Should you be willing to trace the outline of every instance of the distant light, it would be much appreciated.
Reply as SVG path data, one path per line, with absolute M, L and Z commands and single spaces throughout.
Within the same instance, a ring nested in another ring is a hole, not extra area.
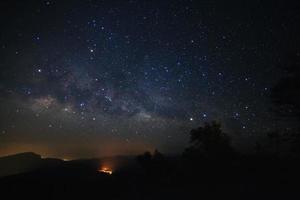
M 108 174 L 111 175 L 112 174 L 112 170 L 106 167 L 104 167 L 98 170 L 101 174 L 102 173 Z
M 40 69 L 36 70 L 40 73 L 43 71 Z
M 93 53 L 95 51 L 92 49 L 90 49 L 90 52 Z
M 190 118 L 190 121 L 194 121 L 194 118 Z

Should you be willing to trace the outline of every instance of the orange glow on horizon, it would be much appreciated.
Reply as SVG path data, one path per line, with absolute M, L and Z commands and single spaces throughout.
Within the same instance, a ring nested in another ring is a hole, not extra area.
M 112 174 L 112 170 L 106 167 L 104 167 L 98 170 L 98 171 L 102 173 L 105 173 L 111 175 Z

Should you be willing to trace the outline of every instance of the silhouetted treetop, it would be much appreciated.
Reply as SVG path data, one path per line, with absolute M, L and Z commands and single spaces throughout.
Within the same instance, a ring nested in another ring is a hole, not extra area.
M 231 144 L 229 136 L 224 133 L 221 128 L 221 124 L 216 122 L 217 121 L 214 121 L 210 123 L 205 123 L 203 127 L 200 127 L 196 129 L 191 130 L 190 135 L 190 139 L 191 147 L 187 149 L 187 152 L 191 152 L 201 154 L 206 156 L 213 157 L 228 154 L 226 155 L 230 154 L 234 152 L 232 146 L 231 148 Z
M 270 97 L 275 106 L 274 110 L 278 112 L 280 115 L 284 116 L 295 117 L 300 118 L 300 78 L 299 80 L 300 74 L 300 55 L 298 54 L 291 54 L 287 59 L 287 60 L 283 67 L 287 73 L 286 72 L 286 76 L 281 79 L 276 86 L 272 88 Z

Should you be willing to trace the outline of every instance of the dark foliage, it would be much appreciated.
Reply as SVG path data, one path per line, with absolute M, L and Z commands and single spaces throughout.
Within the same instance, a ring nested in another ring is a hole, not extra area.
M 228 135 L 223 132 L 221 128 L 221 124 L 216 122 L 217 121 L 213 121 L 211 124 L 207 123 L 202 127 L 200 127 L 196 129 L 191 130 L 190 135 L 190 141 L 191 145 L 190 147 L 186 149 L 185 154 L 190 154 L 207 157 L 210 158 L 219 158 L 217 159 L 224 158 L 229 156 L 233 156 L 234 151 L 231 145 L 230 139 Z
M 272 89 L 271 94 L 271 98 L 274 105 L 274 110 L 278 112 L 281 116 L 290 117 L 296 117 L 300 120 L 300 78 L 299 80 L 300 74 L 300 57 L 299 53 L 297 54 L 292 53 L 288 57 L 286 62 L 283 67 L 286 72 L 286 76 L 280 80 L 278 84 Z

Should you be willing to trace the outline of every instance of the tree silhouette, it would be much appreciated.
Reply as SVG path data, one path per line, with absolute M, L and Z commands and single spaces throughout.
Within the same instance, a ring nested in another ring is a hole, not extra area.
M 277 155 L 279 152 L 279 148 L 281 140 L 281 137 L 279 133 L 280 132 L 274 131 L 272 132 L 267 133 L 267 135 L 269 139 L 273 153 L 275 153 Z
M 212 158 L 219 158 L 230 155 L 233 155 L 234 150 L 231 146 L 230 138 L 223 132 L 221 128 L 221 124 L 216 122 L 217 121 L 213 121 L 211 124 L 207 123 L 202 127 L 200 127 L 196 129 L 191 130 L 190 135 L 190 141 L 191 145 L 187 150 L 186 148 L 186 153 L 191 154 L 196 154 L 209 157 Z
M 152 160 L 155 162 L 159 163 L 164 162 L 165 158 L 163 154 L 156 149 L 155 150 L 153 154 Z
M 283 137 L 277 133 L 273 133 L 268 135 L 276 154 L 280 153 L 279 152 L 279 145 L 285 141 L 282 140 L 289 140 L 291 147 L 292 152 L 299 154 L 300 152 L 299 143 L 300 145 L 299 125 L 300 124 L 296 122 L 300 119 L 300 67 L 300 53 L 289 52 L 284 64 L 282 68 L 286 71 L 285 76 L 272 88 L 270 96 L 273 103 L 273 107 L 276 112 L 280 116 L 285 118 L 282 119 L 288 119 L 294 122 L 294 126 L 290 131 L 285 137 Z
M 146 152 L 142 155 L 137 156 L 137 160 L 146 174 L 152 176 L 152 175 L 155 176 L 160 175 L 158 176 L 163 177 L 167 175 L 170 167 L 167 160 L 164 155 L 157 150 L 156 149 L 152 155 L 150 152 Z
M 275 106 L 274 109 L 277 112 L 282 116 L 289 117 L 296 117 L 300 120 L 300 78 L 299 80 L 300 74 L 300 53 L 296 54 L 290 54 L 288 57 L 286 62 L 283 67 L 286 72 L 286 76 L 279 81 L 277 85 L 272 88 L 270 97 Z
M 143 155 L 139 155 L 137 156 L 137 160 L 140 165 L 145 168 L 147 168 L 151 165 L 152 157 L 151 153 L 148 151 L 146 151 Z
M 291 148 L 292 152 L 296 154 L 298 156 L 300 156 L 300 131 L 299 129 L 297 133 L 295 133 L 294 139 L 293 139 Z

